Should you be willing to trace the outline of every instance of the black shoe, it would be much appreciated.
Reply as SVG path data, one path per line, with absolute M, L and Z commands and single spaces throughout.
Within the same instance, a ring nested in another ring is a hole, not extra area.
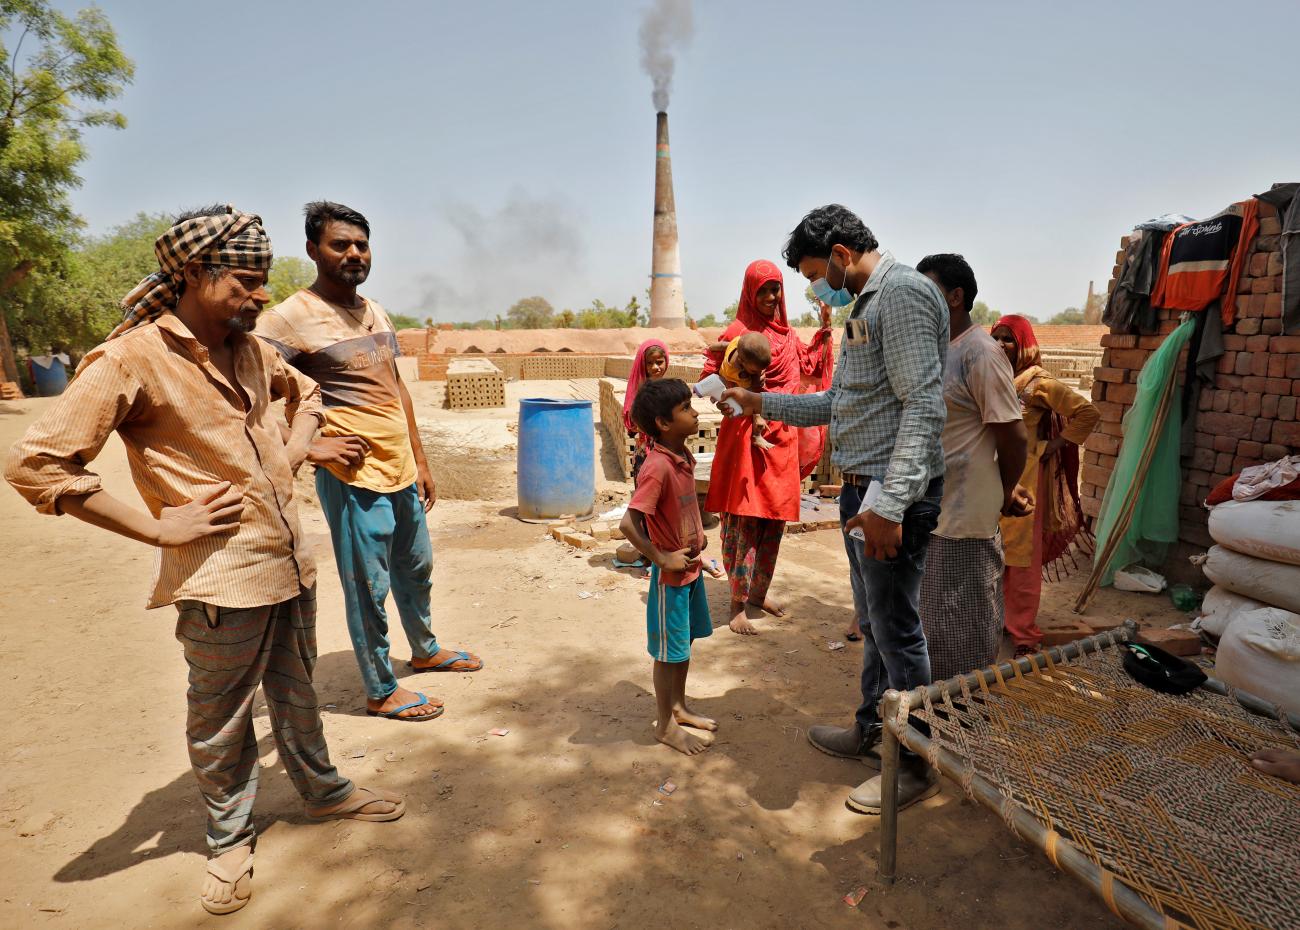
M 938 773 L 918 759 L 917 763 L 900 765 L 898 777 L 898 809 L 901 810 L 938 793 L 940 789 Z M 846 807 L 857 814 L 880 815 L 881 808 L 882 775 L 877 774 L 857 787 L 846 799 Z
M 849 729 L 830 726 L 813 726 L 808 732 L 808 740 L 818 750 L 832 756 L 842 758 L 859 759 L 868 765 L 878 769 L 880 765 L 880 756 L 876 747 L 882 737 L 883 727 L 879 724 L 873 724 L 864 732 L 856 722 Z

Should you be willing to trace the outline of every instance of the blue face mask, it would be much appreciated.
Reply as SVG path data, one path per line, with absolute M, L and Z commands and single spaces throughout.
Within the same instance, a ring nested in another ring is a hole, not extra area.
M 811 283 L 811 288 L 815 298 L 833 308 L 840 308 L 848 306 L 854 302 L 854 296 L 843 285 L 837 289 L 830 286 L 827 279 L 823 277 L 815 280 Z M 847 270 L 843 274 L 843 283 L 847 284 Z M 828 272 L 832 265 L 828 257 L 827 266 Z

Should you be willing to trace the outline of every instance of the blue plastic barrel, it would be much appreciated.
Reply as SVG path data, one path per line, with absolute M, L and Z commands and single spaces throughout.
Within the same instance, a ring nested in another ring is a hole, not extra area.
M 520 400 L 517 459 L 517 485 L 519 518 L 525 520 L 546 520 L 569 516 L 585 516 L 592 511 L 595 494 L 595 441 L 591 400 L 530 398 Z
M 56 396 L 62 394 L 67 386 L 67 373 L 65 367 L 58 358 L 53 358 L 49 367 L 45 367 L 28 359 L 29 371 L 32 379 L 35 391 L 38 396 Z

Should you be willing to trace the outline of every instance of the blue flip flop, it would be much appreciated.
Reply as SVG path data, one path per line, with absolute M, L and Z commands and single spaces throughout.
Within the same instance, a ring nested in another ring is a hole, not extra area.
M 403 711 L 430 704 L 425 694 L 417 692 L 419 700 L 401 706 L 390 711 L 377 711 L 367 708 L 366 715 L 407 722 L 421 722 L 436 719 L 442 715 L 445 709 L 444 707 L 438 707 L 435 713 L 415 716 L 399 716 Z
M 452 669 L 448 667 L 459 661 L 469 661 L 471 657 L 466 651 L 454 651 L 452 657 L 436 665 L 426 668 L 418 668 L 411 662 L 407 663 L 415 673 L 436 672 L 443 672 L 466 673 L 475 672 L 483 668 L 483 661 L 479 658 L 479 664 L 476 668 L 458 669 Z

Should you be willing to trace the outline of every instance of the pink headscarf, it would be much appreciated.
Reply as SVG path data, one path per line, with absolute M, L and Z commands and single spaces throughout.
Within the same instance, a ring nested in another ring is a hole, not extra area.
M 640 384 L 647 379 L 646 368 L 646 355 L 650 349 L 657 349 L 663 353 L 666 365 L 669 359 L 669 353 L 667 347 L 660 339 L 650 339 L 640 345 L 634 358 L 628 381 L 623 408 L 623 420 L 626 428 L 630 434 L 638 433 L 639 429 L 633 420 L 631 414 L 633 404 Z

